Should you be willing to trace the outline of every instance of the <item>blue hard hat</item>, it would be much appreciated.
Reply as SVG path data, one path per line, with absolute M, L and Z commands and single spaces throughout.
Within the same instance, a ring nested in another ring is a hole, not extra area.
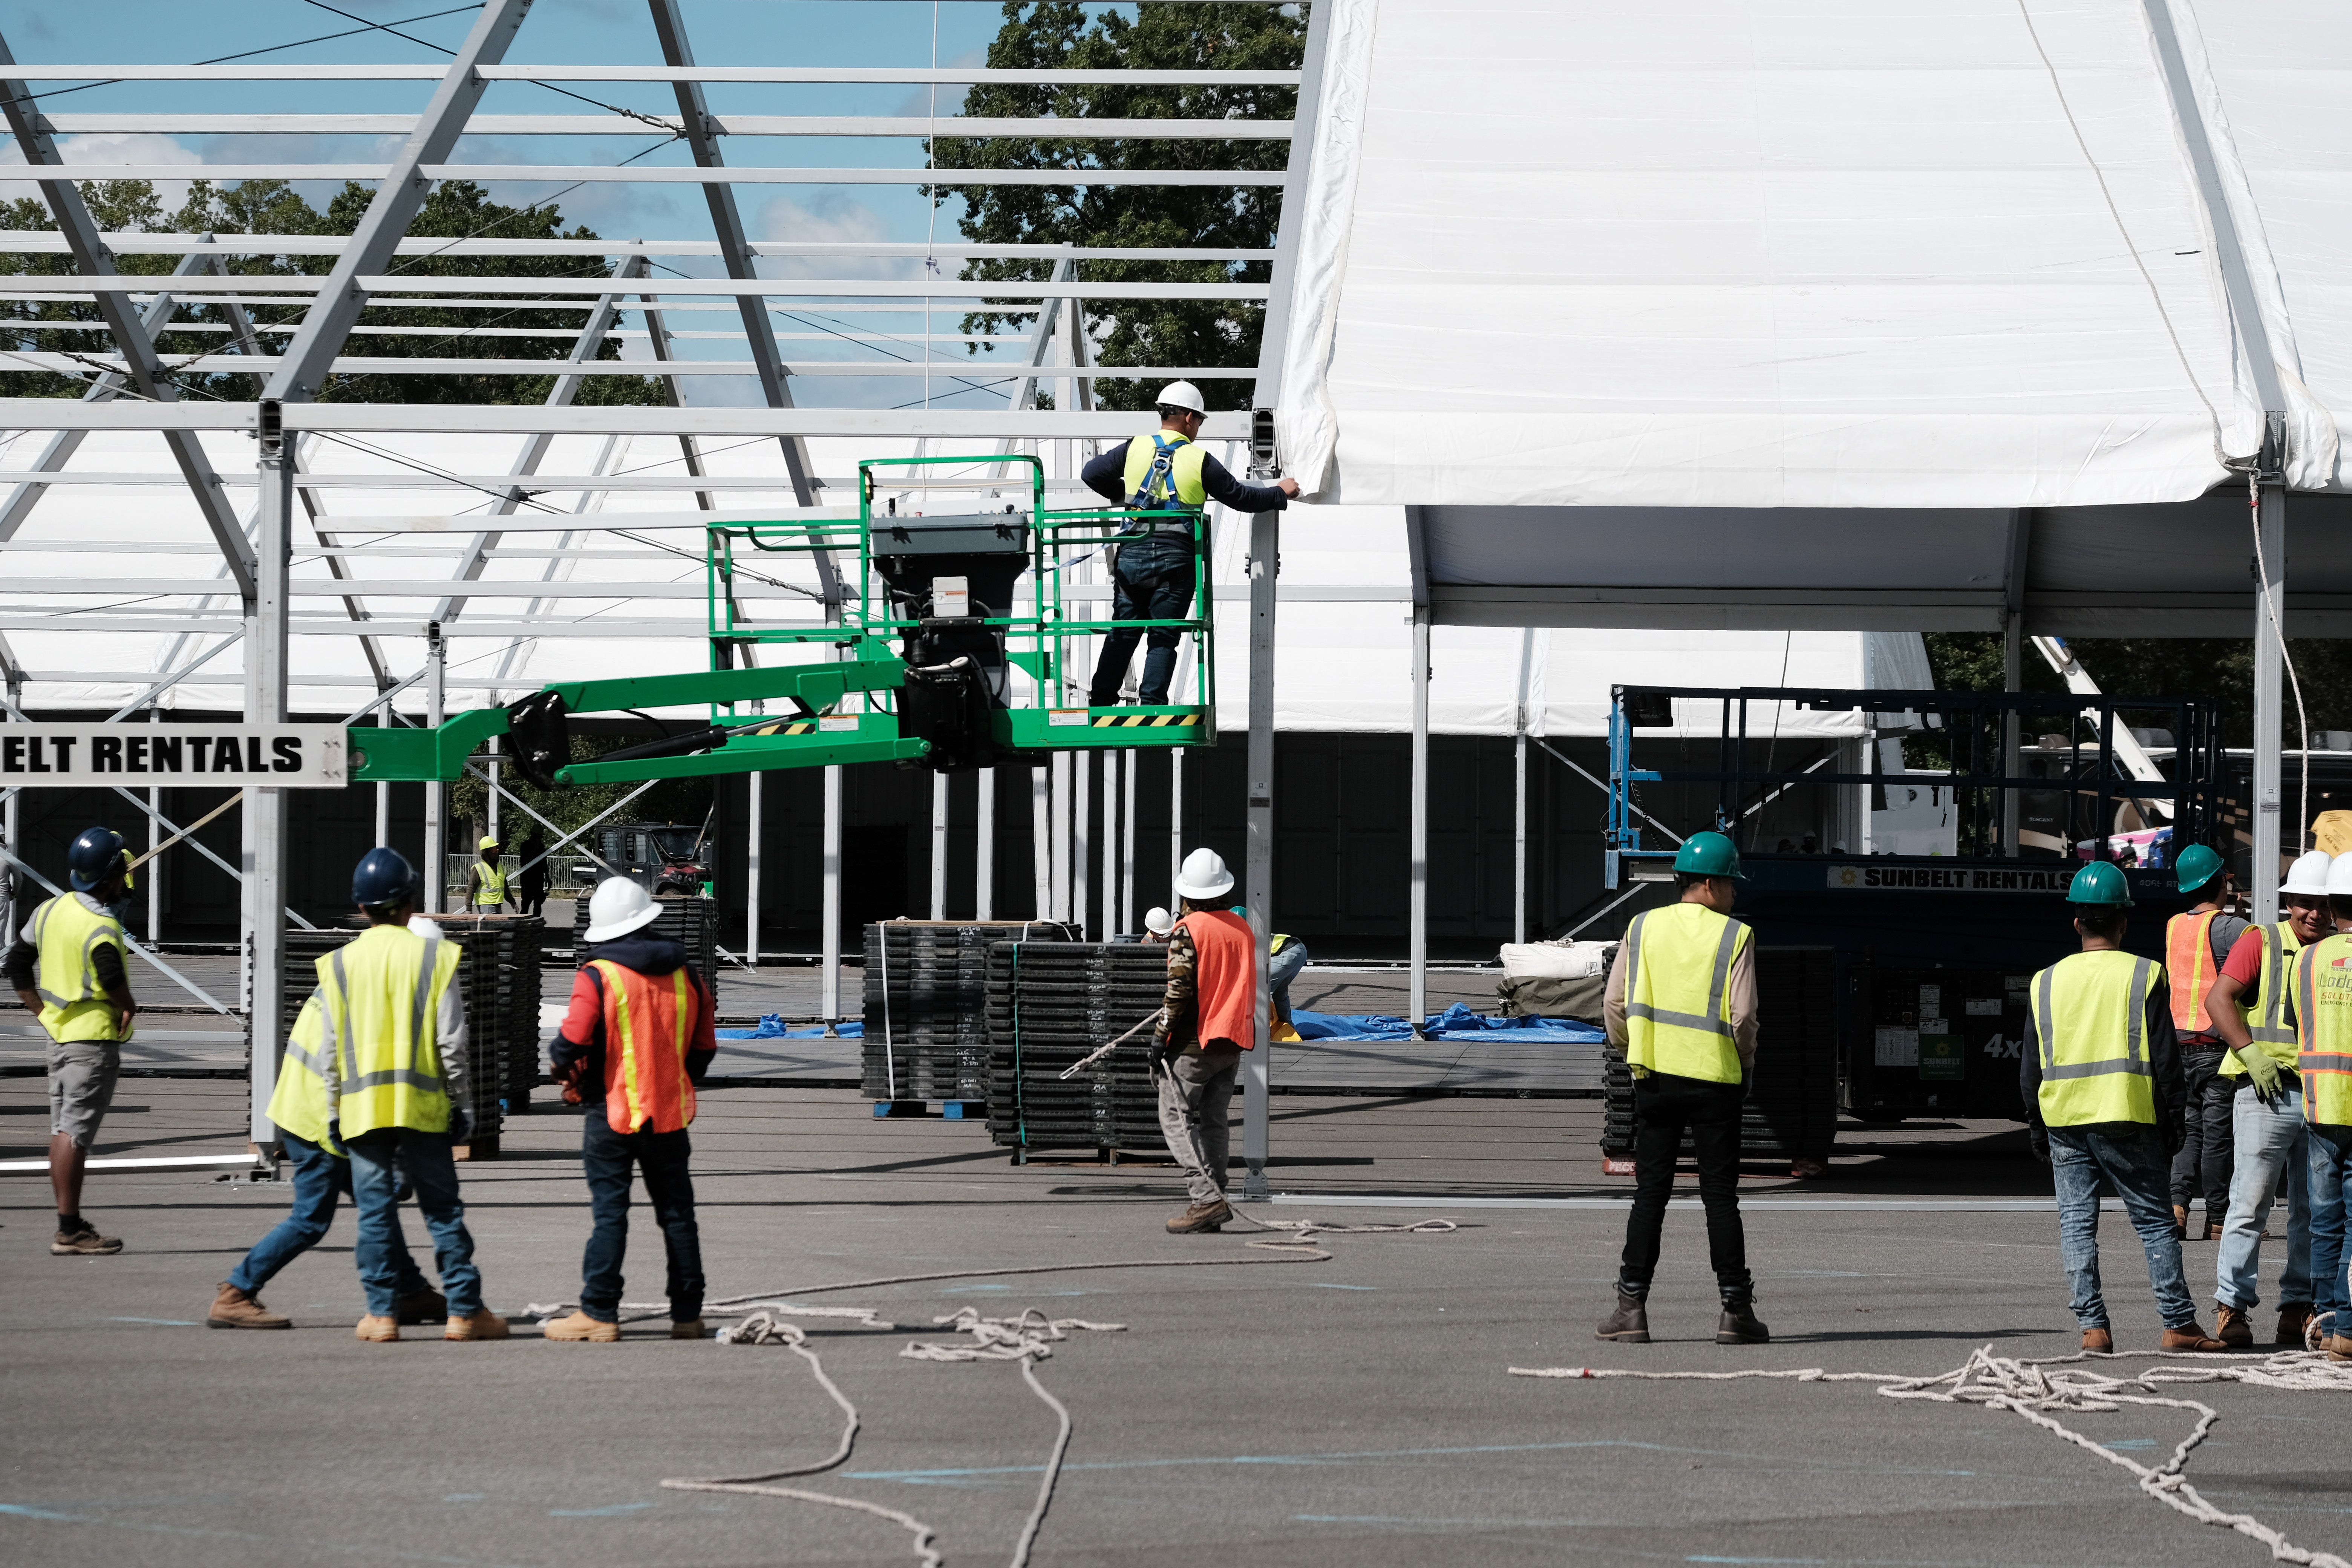
M 388 847 L 377 847 L 367 852 L 355 868 L 352 882 L 352 901 L 364 908 L 378 908 L 400 905 L 415 896 L 419 882 L 413 866 L 396 850 Z
M 113 875 L 127 868 L 128 850 L 121 834 L 100 826 L 84 829 L 68 848 L 67 860 L 71 888 L 80 891 L 93 891 Z

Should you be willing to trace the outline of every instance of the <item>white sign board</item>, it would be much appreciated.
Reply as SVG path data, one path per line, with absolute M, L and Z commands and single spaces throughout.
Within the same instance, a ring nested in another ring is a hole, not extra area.
M 342 788 L 347 783 L 347 730 L 333 724 L 131 724 L 0 722 L 0 787 L 58 787 L 138 784 L 161 786 L 229 784 L 278 788 Z

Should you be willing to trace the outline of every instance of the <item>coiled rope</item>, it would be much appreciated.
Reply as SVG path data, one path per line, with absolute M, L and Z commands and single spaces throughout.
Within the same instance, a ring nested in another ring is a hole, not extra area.
M 1952 1372 L 1926 1377 L 1862 1372 L 1832 1373 L 1822 1369 L 1662 1372 L 1609 1368 L 1508 1368 L 1510 1375 L 1551 1379 L 1675 1381 L 1783 1380 L 1805 1383 L 1869 1382 L 1885 1397 L 2002 1408 L 2133 1474 L 2140 1490 L 2200 1523 L 2227 1529 L 2266 1545 L 2273 1560 L 2324 1568 L 2352 1568 L 2344 1557 L 2296 1546 L 2281 1532 L 2248 1514 L 2227 1511 L 2205 1499 L 2186 1478 L 2188 1458 L 2218 1425 L 2220 1412 L 2198 1400 L 2164 1396 L 2156 1390 L 2179 1384 L 2231 1383 L 2289 1392 L 2352 1392 L 2352 1363 L 2338 1363 L 2313 1352 L 2284 1351 L 2249 1363 L 2238 1358 L 2181 1352 L 2080 1353 L 2030 1361 L 1996 1355 L 1987 1345 Z M 2145 1466 L 2077 1431 L 2049 1413 L 2113 1413 L 2129 1405 L 2192 1411 L 2198 1417 L 2191 1431 L 2159 1466 Z M 2084 1363 L 2121 1361 L 2139 1356 L 2158 1357 L 2158 1363 L 2130 1378 L 2094 1372 Z

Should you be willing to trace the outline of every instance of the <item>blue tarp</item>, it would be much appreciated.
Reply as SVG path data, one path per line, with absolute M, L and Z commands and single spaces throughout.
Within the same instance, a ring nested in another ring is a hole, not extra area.
M 1599 1026 L 1566 1018 L 1487 1016 L 1472 1012 L 1465 1005 L 1456 1004 L 1440 1014 L 1428 1016 L 1423 1032 L 1426 1037 L 1444 1039 L 1481 1038 L 1506 1030 L 1512 1040 L 1531 1043 L 1588 1044 L 1602 1042 L 1605 1034 Z M 1371 1041 L 1404 1041 L 1413 1034 L 1405 1018 L 1382 1016 L 1339 1016 L 1294 1009 L 1293 1024 L 1304 1040 L 1333 1039 Z
M 729 1028 L 716 1030 L 716 1037 L 721 1040 L 740 1040 L 824 1037 L 824 1030 L 822 1025 L 787 1030 L 780 1015 L 763 1015 L 757 1029 Z M 862 1038 L 862 1022 L 853 1020 L 838 1024 L 835 1033 L 839 1038 Z

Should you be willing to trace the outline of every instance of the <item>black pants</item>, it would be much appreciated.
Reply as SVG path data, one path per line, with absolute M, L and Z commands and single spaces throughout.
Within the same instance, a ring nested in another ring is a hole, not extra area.
M 2171 1204 L 2183 1209 L 2200 1193 L 2206 1202 L 2206 1224 L 2220 1224 L 2226 1215 L 2234 1163 L 2232 1106 L 2237 1079 L 2220 1078 L 2218 1070 L 2223 1053 L 2192 1045 L 2182 1048 L 2188 1101 L 2185 1119 L 2186 1141 L 2171 1164 Z M 2201 1227 L 2192 1233 L 2201 1237 Z
M 641 1172 L 656 1219 L 664 1233 L 667 1262 L 667 1291 L 673 1322 L 690 1322 L 700 1319 L 705 1288 L 689 1171 L 690 1145 L 688 1131 L 617 1133 L 611 1129 L 602 1103 L 588 1106 L 583 1126 L 583 1160 L 591 1196 L 593 1228 L 584 1256 L 581 1309 L 587 1316 L 607 1322 L 619 1321 L 633 1163 Z
M 1194 588 L 1194 555 L 1189 540 L 1156 536 L 1123 545 L 1114 574 L 1113 620 L 1118 621 L 1180 620 L 1189 615 Z M 1149 642 L 1137 702 L 1147 707 L 1168 702 L 1181 633 L 1173 627 L 1118 627 L 1108 632 L 1090 685 L 1089 704 L 1097 707 L 1118 705 L 1119 691 L 1139 640 Z
M 1634 1080 L 1636 1186 L 1621 1266 L 1620 1288 L 1629 1294 L 1646 1299 L 1661 1250 L 1662 1231 L 1684 1130 L 1690 1131 L 1698 1167 L 1700 1194 L 1706 1213 L 1711 1262 L 1726 1305 L 1745 1304 L 1753 1299 L 1753 1282 L 1746 1263 L 1743 1227 L 1737 1199 L 1744 1087 L 1739 1083 L 1719 1083 L 1654 1073 Z

